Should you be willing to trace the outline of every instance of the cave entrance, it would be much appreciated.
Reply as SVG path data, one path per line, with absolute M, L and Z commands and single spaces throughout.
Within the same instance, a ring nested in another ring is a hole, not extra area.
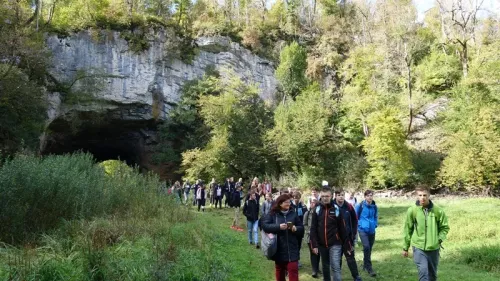
M 155 125 L 147 122 L 141 122 L 137 120 L 114 120 L 97 123 L 93 122 L 82 122 L 81 118 L 77 127 L 66 120 L 60 119 L 51 122 L 42 145 L 41 152 L 44 155 L 73 153 L 79 151 L 91 153 L 98 162 L 109 160 L 120 160 L 125 162 L 130 166 L 138 166 L 143 170 L 145 147 L 151 137 L 151 131 Z

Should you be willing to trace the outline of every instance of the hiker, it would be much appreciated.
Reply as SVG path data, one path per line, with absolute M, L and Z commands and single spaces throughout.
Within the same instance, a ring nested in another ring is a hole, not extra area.
M 215 208 L 217 208 L 217 204 L 219 204 L 219 209 L 222 209 L 222 204 L 223 188 L 222 189 L 221 185 L 217 184 L 214 193 L 215 198 L 214 200 Z
M 176 201 L 182 203 L 181 190 L 181 186 L 179 181 L 176 181 L 172 187 L 172 193 L 175 195 Z
M 414 206 L 409 207 L 406 213 L 406 217 L 404 227 L 404 242 L 402 256 L 408 258 L 408 250 L 411 244 L 413 251 L 413 258 L 418 270 L 419 281 L 433 281 L 437 280 L 437 269 L 439 261 L 439 253 L 442 242 L 446 240 L 446 236 L 449 231 L 448 219 L 443 209 L 435 205 L 430 199 L 430 193 L 428 189 L 420 187 L 416 189 L 417 200 Z
M 314 212 L 316 205 L 318 201 L 316 197 L 311 197 L 310 199 L 309 197 L 310 206 L 309 210 L 304 214 L 304 219 L 305 237 L 305 241 L 308 245 L 308 246 L 310 253 L 310 259 L 312 270 L 312 277 L 314 278 L 318 278 L 318 274 L 320 274 L 321 273 L 319 269 L 320 256 L 316 254 L 313 253 L 313 250 L 311 246 L 310 239 L 310 232 L 311 224 L 312 212 Z
M 250 196 L 249 194 L 249 199 L 245 201 L 243 209 L 243 214 L 246 216 L 247 220 L 248 238 L 250 245 L 255 245 L 256 248 L 259 249 L 258 238 L 259 233 L 258 232 L 259 210 L 259 204 L 256 199 L 255 191 L 251 191 Z M 253 241 L 252 238 L 252 232 L 253 234 Z
M 272 194 L 271 193 L 267 193 L 265 196 L 265 200 L 262 205 L 261 210 L 261 219 L 270 212 L 271 207 L 274 202 L 272 198 Z
M 357 233 L 358 221 L 356 213 L 352 205 L 345 201 L 345 194 L 342 189 L 338 189 L 334 192 L 335 194 L 335 198 L 334 203 L 338 206 L 341 215 L 343 219 L 346 230 L 346 239 L 349 239 L 351 245 L 354 245 L 354 240 Z M 353 278 L 353 280 L 361 280 L 356 262 L 353 247 L 353 251 L 348 254 L 347 251 L 343 251 L 345 257 L 350 271 Z M 340 262 L 342 266 L 342 258 Z
M 244 231 L 242 230 L 244 229 L 239 226 L 239 216 L 241 204 L 241 196 L 240 192 L 242 188 L 242 186 L 241 185 L 234 189 L 231 195 L 230 206 L 231 207 L 235 209 L 235 213 L 233 221 L 231 228 L 236 230 L 239 231 Z
M 210 203 L 210 207 L 212 207 L 215 202 L 215 190 L 217 186 L 216 181 L 215 183 L 215 178 L 212 178 L 212 179 L 209 186 L 209 193 Z
M 196 206 L 197 204 L 197 192 L 200 186 L 201 182 L 201 181 L 199 178 L 197 181 L 196 179 L 194 186 L 192 187 L 193 191 L 193 206 Z
M 301 200 L 301 193 L 298 191 L 294 191 L 292 194 L 292 198 L 291 203 L 290 210 L 296 213 L 300 220 L 303 225 L 303 221 L 304 215 L 307 211 L 307 209 Z M 301 249 L 303 239 L 303 237 L 298 237 L 299 252 Z M 301 263 L 299 259 L 299 264 L 298 262 L 299 267 L 301 267 Z
M 183 185 L 185 204 L 187 205 L 188 203 L 189 195 L 191 187 L 190 183 L 188 179 L 185 179 L 185 181 Z
M 322 265 L 324 281 L 331 281 L 330 274 L 330 266 L 333 271 L 333 281 L 341 281 L 341 273 L 340 262 L 343 250 L 350 256 L 353 251 L 353 246 L 347 238 L 344 222 L 339 209 L 334 203 L 332 199 L 332 190 L 324 188 L 320 193 L 321 199 L 321 204 L 314 209 L 312 214 L 310 236 L 314 254 L 320 254 Z
M 310 208 L 311 203 L 311 200 L 314 199 L 315 199 L 317 203 L 320 199 L 318 192 L 318 188 L 314 187 L 312 187 L 311 190 L 311 195 L 308 200 L 306 204 L 306 206 L 309 210 L 311 207 Z
M 205 187 L 202 185 L 204 184 L 199 184 L 199 186 L 197 189 L 196 194 L 196 198 L 198 206 L 198 211 L 200 211 L 200 207 L 204 213 L 205 209 L 205 205 L 206 197 Z
M 378 209 L 376 204 L 373 198 L 373 194 L 374 194 L 372 190 L 366 190 L 364 193 L 364 200 L 356 205 L 355 209 L 358 217 L 358 227 L 359 237 L 362 243 L 363 247 L 363 270 L 367 271 L 370 276 L 375 277 L 377 273 L 373 270 L 371 258 L 371 254 L 375 239 L 375 235 L 376 229 L 378 225 Z
M 354 207 L 357 205 L 357 199 L 355 196 L 355 192 L 353 191 L 350 192 L 345 194 L 345 201 L 350 204 Z M 355 246 L 357 244 L 359 239 L 358 240 L 359 235 L 357 229 L 356 229 L 354 238 L 353 242 Z
M 283 194 L 277 198 L 269 214 L 264 219 L 262 223 L 263 230 L 267 233 L 272 233 L 277 235 L 277 249 L 276 253 L 272 258 L 275 262 L 275 275 L 277 281 L 285 281 L 286 272 L 288 272 L 288 281 L 298 281 L 298 261 L 300 258 L 300 253 L 298 245 L 298 237 L 302 237 L 304 233 L 304 228 L 296 213 L 290 211 L 290 196 L 287 194 Z
M 230 203 L 232 194 L 232 186 L 231 182 L 229 178 L 226 178 L 226 180 L 224 184 L 224 195 L 225 199 L 224 202 L 225 208 L 230 207 Z
M 352 192 L 346 193 L 345 200 L 346 201 L 354 207 L 357 203 L 357 198 L 354 196 L 355 194 L 353 190 Z
M 272 193 L 272 184 L 267 180 L 269 179 L 265 178 L 263 184 L 263 193 L 264 195 L 268 193 Z

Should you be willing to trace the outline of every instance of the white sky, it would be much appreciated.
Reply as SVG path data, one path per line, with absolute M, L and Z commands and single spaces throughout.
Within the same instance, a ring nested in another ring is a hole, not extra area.
M 424 17 L 424 13 L 435 5 L 435 0 L 413 0 L 417 8 L 418 14 L 418 21 L 422 21 Z M 500 0 L 484 0 L 482 7 L 484 11 L 484 13 L 495 13 L 500 16 Z

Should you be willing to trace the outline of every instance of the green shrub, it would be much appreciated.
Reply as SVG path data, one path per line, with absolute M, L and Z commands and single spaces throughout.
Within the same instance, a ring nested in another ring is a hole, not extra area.
M 94 163 L 92 156 L 88 154 L 61 155 L 42 158 L 31 156 L 18 156 L 4 164 L 0 169 L 0 223 L 2 227 L 0 231 L 0 240 L 11 243 L 33 238 L 39 233 L 57 226 L 61 219 L 69 220 L 73 219 L 88 218 L 105 214 L 127 214 L 133 211 L 137 216 L 144 217 L 157 214 L 160 206 L 166 199 L 158 194 L 159 180 L 153 175 L 141 175 L 135 170 L 128 167 L 121 167 L 120 172 L 107 177 L 103 168 Z

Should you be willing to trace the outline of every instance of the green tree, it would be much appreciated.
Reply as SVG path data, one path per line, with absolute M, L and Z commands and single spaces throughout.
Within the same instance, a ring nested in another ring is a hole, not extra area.
M 447 154 L 439 175 L 444 184 L 455 187 L 465 187 L 471 190 L 480 190 L 489 191 L 500 186 L 500 119 L 498 115 L 500 108 L 499 87 L 500 75 L 498 70 L 500 66 L 500 59 L 497 54 L 500 46 L 500 39 L 494 43 L 487 45 L 484 49 L 471 63 L 469 74 L 463 82 L 457 86 L 451 102 L 448 109 L 445 113 L 443 127 L 446 133 L 444 150 Z
M 264 134 L 271 124 L 270 115 L 263 102 L 259 97 L 255 88 L 247 85 L 237 78 L 233 78 L 229 81 L 220 81 L 221 85 L 220 95 L 209 95 L 201 96 L 199 101 L 200 113 L 205 125 L 210 128 L 210 134 L 208 142 L 203 148 L 197 148 L 183 152 L 182 167 L 189 178 L 207 178 L 215 176 L 229 175 L 244 176 L 263 174 L 267 171 L 272 171 L 272 167 L 269 166 L 272 160 L 264 146 Z
M 405 144 L 406 139 L 405 132 L 397 113 L 394 109 L 386 109 L 372 114 L 368 120 L 371 130 L 370 134 L 366 139 L 362 141 L 363 148 L 366 153 L 366 158 L 369 165 L 369 169 L 367 177 L 367 182 L 368 186 L 401 186 L 408 183 L 412 169 L 410 149 Z
M 44 46 L 44 39 L 42 34 L 36 31 L 36 22 L 33 18 L 39 16 L 36 10 L 34 15 L 27 2 L 21 1 L 9 1 L 0 5 L 0 58 L 0 154 L 11 154 L 20 149 L 24 145 L 32 149 L 36 149 L 39 142 L 38 138 L 43 130 L 44 120 L 46 116 L 46 98 L 44 88 L 46 80 L 46 71 L 49 55 Z
M 295 99 L 296 96 L 300 94 L 301 90 L 307 86 L 308 82 L 305 73 L 307 66 L 307 59 L 306 50 L 297 43 L 293 42 L 282 50 L 280 57 L 280 63 L 275 73 L 276 76 L 284 93 L 284 97 L 289 96 Z
M 210 128 L 205 124 L 200 112 L 201 108 L 199 103 L 200 97 L 208 95 L 219 95 L 221 91 L 221 84 L 218 78 L 218 73 L 207 73 L 203 79 L 198 80 L 188 81 L 183 87 L 181 97 L 179 103 L 172 108 L 167 118 L 159 128 L 160 138 L 159 144 L 156 146 L 155 151 L 154 161 L 158 163 L 172 163 L 176 166 L 181 165 L 182 156 L 182 152 L 199 147 L 203 147 L 207 144 L 210 134 Z
M 295 101 L 289 101 L 283 104 L 279 105 L 275 111 L 274 121 L 275 125 L 273 129 L 268 132 L 267 139 L 284 167 L 288 167 L 298 174 L 309 172 L 316 176 L 323 176 L 325 172 L 323 169 L 328 161 L 328 155 L 335 151 L 336 141 L 331 122 L 334 111 L 334 103 L 330 96 L 320 90 L 318 84 L 313 84 L 307 88 L 297 97 Z

